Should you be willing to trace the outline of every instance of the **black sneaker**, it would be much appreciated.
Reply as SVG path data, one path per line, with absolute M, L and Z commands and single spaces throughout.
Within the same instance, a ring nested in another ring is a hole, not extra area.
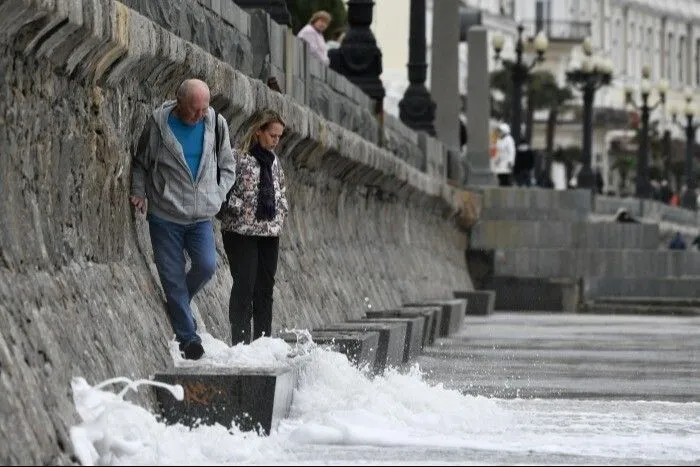
M 180 346 L 180 348 L 184 353 L 184 358 L 190 360 L 199 360 L 203 356 L 204 352 L 203 346 L 198 342 L 191 342 L 184 346 Z

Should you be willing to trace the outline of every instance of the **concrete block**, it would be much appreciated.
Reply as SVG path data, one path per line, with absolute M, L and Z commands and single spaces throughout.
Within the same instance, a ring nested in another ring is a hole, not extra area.
M 400 366 L 403 361 L 404 346 L 407 326 L 405 323 L 372 322 L 365 320 L 351 322 L 337 323 L 325 325 L 317 330 L 312 331 L 313 336 L 315 332 L 322 331 L 348 331 L 379 332 L 379 341 L 374 369 L 374 374 L 381 374 L 387 367 L 394 366 Z
M 324 331 L 320 330 L 311 332 L 314 343 L 321 346 L 327 346 L 337 352 L 345 354 L 349 360 L 355 365 L 359 367 L 369 365 L 373 369 L 377 358 L 377 352 L 379 345 L 379 333 L 374 331 L 370 332 L 356 331 Z M 291 333 L 280 334 L 280 338 L 292 344 L 296 343 L 297 339 L 296 335 Z
M 542 311 L 565 312 L 576 312 L 579 306 L 581 289 L 579 280 L 523 277 L 493 276 L 485 288 L 495 290 L 495 309 L 509 311 Z
M 218 423 L 228 428 L 235 424 L 245 431 L 260 429 L 267 434 L 279 424 L 280 420 L 288 416 L 296 383 L 295 373 L 290 369 L 260 370 L 225 368 L 198 367 L 179 368 L 155 374 L 154 380 L 169 384 L 180 384 L 184 389 L 184 399 L 178 402 L 170 392 L 161 388 L 155 388 L 157 398 L 166 422 L 171 424 L 180 423 L 192 427 L 198 424 L 211 425 Z
M 367 320 L 371 321 L 386 322 L 398 322 L 407 323 L 406 336 L 404 344 L 403 362 L 406 363 L 414 359 L 420 355 L 422 349 L 422 345 L 424 334 L 424 329 L 426 320 L 424 316 L 419 315 L 413 316 L 394 317 L 376 316 L 374 312 L 367 312 Z
M 439 320 L 441 313 L 441 307 L 414 307 L 394 309 L 370 311 L 365 314 L 369 318 L 413 317 L 420 316 L 424 318 L 422 333 L 421 348 L 422 349 L 432 344 L 437 336 L 436 320 Z
M 495 302 L 495 291 L 491 290 L 475 290 L 471 291 L 454 291 L 455 298 L 463 298 L 467 299 L 467 304 L 466 315 L 489 315 L 493 313 Z
M 462 298 L 456 298 L 452 299 L 423 300 L 404 304 L 404 306 L 442 306 L 442 315 L 439 331 L 439 337 L 447 337 L 459 331 L 463 322 L 466 311 L 467 300 Z

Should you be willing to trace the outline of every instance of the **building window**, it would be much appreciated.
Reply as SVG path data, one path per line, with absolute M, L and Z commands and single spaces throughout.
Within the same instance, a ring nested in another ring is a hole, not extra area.
M 637 49 L 636 42 L 636 26 L 632 23 L 629 28 L 629 39 L 627 42 L 626 46 L 628 61 L 628 68 L 629 72 L 632 76 L 636 76 L 638 68 L 637 69 L 636 56 Z

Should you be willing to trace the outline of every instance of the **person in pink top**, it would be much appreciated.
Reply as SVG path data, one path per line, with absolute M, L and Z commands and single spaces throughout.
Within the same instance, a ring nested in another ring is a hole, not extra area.
M 328 12 L 322 10 L 314 13 L 308 23 L 298 32 L 297 37 L 308 43 L 310 52 L 326 65 L 329 65 L 329 61 L 326 43 L 323 34 L 331 22 L 332 18 Z

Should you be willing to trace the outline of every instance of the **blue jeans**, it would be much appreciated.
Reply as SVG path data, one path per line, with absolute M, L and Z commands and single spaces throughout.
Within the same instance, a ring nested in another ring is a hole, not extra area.
M 182 347 L 194 342 L 202 343 L 196 332 L 197 328 L 190 305 L 191 299 L 213 277 L 216 267 L 216 249 L 212 221 L 205 221 L 184 225 L 174 223 L 149 214 L 148 218 L 151 241 L 155 262 L 166 297 L 168 315 L 177 340 Z M 185 250 L 191 259 L 191 269 L 186 273 Z

